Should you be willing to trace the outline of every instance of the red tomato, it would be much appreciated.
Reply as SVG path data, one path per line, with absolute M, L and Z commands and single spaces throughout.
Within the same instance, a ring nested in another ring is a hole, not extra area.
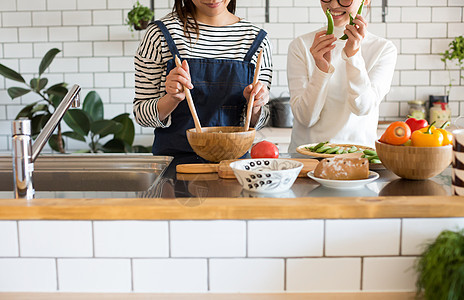
M 251 149 L 251 158 L 278 158 L 279 154 L 279 151 L 277 146 L 271 142 L 265 141 L 261 141 L 253 146 Z

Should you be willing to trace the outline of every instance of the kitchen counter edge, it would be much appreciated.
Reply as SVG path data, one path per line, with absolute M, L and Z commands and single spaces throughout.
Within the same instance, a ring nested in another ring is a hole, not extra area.
M 394 218 L 425 218 L 464 217 L 464 197 L 460 196 L 389 196 L 385 197 L 312 197 L 290 198 L 208 198 L 204 199 L 196 198 L 139 198 L 117 199 L 36 199 L 32 200 L 14 199 L 0 199 L 0 220 L 220 220 L 319 219 L 361 219 Z

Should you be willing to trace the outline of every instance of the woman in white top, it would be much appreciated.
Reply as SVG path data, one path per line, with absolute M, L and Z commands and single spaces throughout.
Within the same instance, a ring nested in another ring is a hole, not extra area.
M 326 28 L 300 36 L 289 44 L 287 72 L 294 121 L 289 152 L 295 152 L 299 145 L 329 141 L 335 143 L 350 143 L 373 147 L 377 136 L 377 128 L 380 102 L 389 91 L 396 63 L 397 51 L 393 43 L 368 32 L 366 20 L 357 12 L 362 0 L 321 0 L 322 14 L 329 8 L 334 22 L 334 34 L 326 35 Z M 354 25 L 349 25 L 351 13 L 354 19 Z M 348 36 L 347 40 L 339 39 L 344 33 Z M 364 6 L 368 6 L 371 0 L 364 0 Z

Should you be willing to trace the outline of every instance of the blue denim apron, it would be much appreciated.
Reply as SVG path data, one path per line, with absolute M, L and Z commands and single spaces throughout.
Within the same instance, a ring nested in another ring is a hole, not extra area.
M 186 59 L 189 65 L 190 73 L 193 86 L 191 93 L 200 123 L 202 127 L 225 126 L 240 126 L 241 115 L 247 103 L 246 99 L 243 95 L 243 91 L 246 86 L 252 83 L 255 67 L 251 60 L 267 33 L 262 29 L 252 44 L 243 61 L 224 59 L 202 59 L 192 58 Z M 187 102 L 183 100 L 171 114 L 171 125 L 166 128 L 155 128 L 155 138 L 152 149 L 153 154 L 177 156 L 183 154 L 194 153 L 186 138 L 186 130 L 195 127 Z M 173 58 L 167 62 L 166 77 L 175 66 L 174 54 L 182 60 L 172 37 L 166 27 L 160 20 L 154 21 L 163 33 Z

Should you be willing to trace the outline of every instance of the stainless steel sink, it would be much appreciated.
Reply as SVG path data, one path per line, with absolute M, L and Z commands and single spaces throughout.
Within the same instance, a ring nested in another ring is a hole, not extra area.
M 33 186 L 36 191 L 149 191 L 153 186 L 156 181 L 163 173 L 173 158 L 169 156 L 154 156 L 149 154 L 63 154 L 61 155 L 42 155 L 38 157 L 34 164 L 33 181 Z M 0 156 L 0 191 L 13 191 L 12 156 Z

